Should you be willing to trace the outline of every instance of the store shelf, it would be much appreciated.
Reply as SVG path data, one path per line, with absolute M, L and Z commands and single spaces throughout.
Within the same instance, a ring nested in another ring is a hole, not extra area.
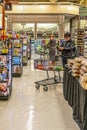
M 75 43 L 78 49 L 79 55 L 83 56 L 84 54 L 84 29 L 78 28 L 80 29 L 76 29 L 75 32 L 75 38 L 74 36 L 75 39 Z
M 28 62 L 28 40 L 29 39 L 25 38 L 23 40 L 23 66 L 27 66 Z
M 84 27 L 84 57 L 87 58 L 87 32 L 86 34 L 87 30 L 87 27 Z
M 13 45 L 12 48 L 13 52 L 12 57 L 12 73 L 13 77 L 20 77 L 22 75 L 23 69 L 23 62 L 22 64 L 23 60 L 23 50 L 22 45 L 23 47 L 22 40 L 23 39 L 17 39 L 13 41 Z
M 2 52 L 0 47 L 0 51 L 3 53 L 0 53 L 0 99 L 8 99 L 8 98 L 12 91 L 12 45 L 11 41 L 0 41 L 0 44 L 2 48 Z

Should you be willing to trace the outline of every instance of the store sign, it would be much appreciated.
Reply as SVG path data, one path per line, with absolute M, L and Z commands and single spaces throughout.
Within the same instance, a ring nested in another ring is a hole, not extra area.
M 79 15 L 82 16 L 87 16 L 87 7 L 80 7 L 79 10 Z
M 0 0 L 0 3 L 3 3 L 3 0 Z
M 5 10 L 12 10 L 12 3 L 5 3 Z

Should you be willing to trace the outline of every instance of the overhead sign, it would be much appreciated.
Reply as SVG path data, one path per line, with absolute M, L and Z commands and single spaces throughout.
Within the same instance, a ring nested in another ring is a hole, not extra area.
M 87 7 L 80 7 L 79 10 L 79 15 L 82 16 L 87 16 Z
M 5 10 L 12 10 L 12 3 L 5 3 Z
M 0 0 L 0 3 L 3 3 L 3 0 Z

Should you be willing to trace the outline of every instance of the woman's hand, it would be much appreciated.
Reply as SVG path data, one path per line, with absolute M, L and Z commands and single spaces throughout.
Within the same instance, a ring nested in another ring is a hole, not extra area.
M 60 47 L 57 49 L 62 50 L 64 49 L 64 47 Z

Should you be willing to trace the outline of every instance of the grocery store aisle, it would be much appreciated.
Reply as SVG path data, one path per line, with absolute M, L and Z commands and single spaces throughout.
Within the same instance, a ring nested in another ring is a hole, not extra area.
M 36 90 L 34 82 L 35 81 L 45 78 L 46 76 L 45 72 L 41 71 L 37 71 L 33 69 L 33 61 L 31 61 L 30 63 L 29 61 L 29 66 L 25 67 L 24 68 L 23 76 L 19 78 L 14 78 L 13 81 L 13 89 L 12 94 L 9 100 L 7 101 L 0 101 L 0 130 L 79 130 L 79 129 L 77 125 L 72 118 L 72 110 L 64 99 L 63 97 L 62 90 L 62 86 L 60 85 L 52 86 L 48 89 L 50 90 L 46 92 L 44 92 L 41 86 L 40 90 Z

